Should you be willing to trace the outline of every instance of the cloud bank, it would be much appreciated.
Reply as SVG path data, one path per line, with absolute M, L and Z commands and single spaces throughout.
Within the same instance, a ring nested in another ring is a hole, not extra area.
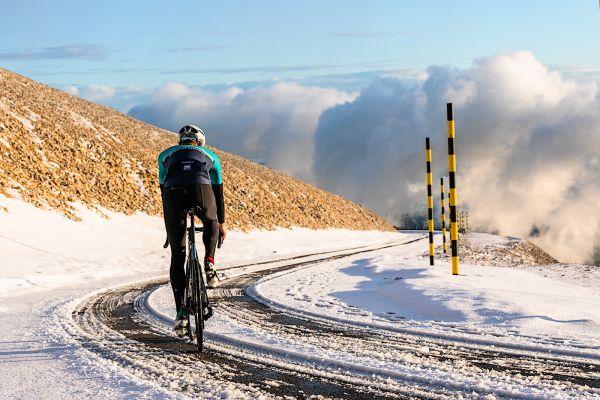
M 235 87 L 216 92 L 172 82 L 164 85 L 155 92 L 150 102 L 133 107 L 128 114 L 137 118 L 176 132 L 182 126 L 188 123 L 198 124 L 206 133 L 208 144 L 249 158 L 308 181 L 313 181 L 312 166 L 315 151 L 313 136 L 319 117 L 324 110 L 335 105 L 353 100 L 357 94 L 316 87 L 306 87 L 291 83 L 279 83 L 269 87 L 260 87 L 244 90 Z
M 445 102 L 454 102 L 457 135 L 458 189 L 460 208 L 469 210 L 472 224 L 479 228 L 531 238 L 560 260 L 586 262 L 593 256 L 595 245 L 600 242 L 600 210 L 594 205 L 600 193 L 600 97 L 596 83 L 579 84 L 543 66 L 529 52 L 512 52 L 478 60 L 467 70 L 438 67 L 429 67 L 428 78 L 420 85 L 407 85 L 396 79 L 379 79 L 363 91 L 355 101 L 325 111 L 316 130 L 315 175 L 319 184 L 354 200 L 368 205 L 380 213 L 395 213 L 399 217 L 404 213 L 425 212 L 424 137 L 431 136 L 434 154 L 433 172 L 436 178 L 447 175 Z
M 185 123 L 195 123 L 206 130 L 209 144 L 267 164 L 354 200 L 401 222 L 405 213 L 426 214 L 424 137 L 432 137 L 434 183 L 447 174 L 445 104 L 453 101 L 456 121 L 459 207 L 469 210 L 472 225 L 484 230 L 530 238 L 561 261 L 584 262 L 600 253 L 600 211 L 596 205 L 600 192 L 600 91 L 594 80 L 578 80 L 543 65 L 529 52 L 510 52 L 476 60 L 470 68 L 430 67 L 422 80 L 379 77 L 358 94 L 338 90 L 284 83 L 244 90 L 236 87 L 214 91 L 169 82 L 158 89 L 150 100 L 131 109 L 132 116 L 175 131 Z

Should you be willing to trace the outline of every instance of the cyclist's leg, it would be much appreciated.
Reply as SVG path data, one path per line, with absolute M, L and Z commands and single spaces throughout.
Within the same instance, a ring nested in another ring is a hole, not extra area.
M 205 260 L 211 259 L 214 264 L 215 251 L 218 242 L 219 232 L 219 226 L 218 222 L 214 219 L 203 218 L 203 222 L 204 228 L 202 239 L 205 247 Z
M 186 216 L 183 212 L 186 202 L 184 189 L 180 187 L 176 189 L 166 188 L 163 198 L 163 204 L 164 218 L 171 251 L 170 278 L 177 311 L 181 310 L 183 302 L 183 298 L 185 287 L 185 272 L 184 267 L 186 256 L 185 242 Z
M 200 216 L 204 227 L 202 238 L 205 249 L 205 261 L 210 258 L 214 263 L 214 257 L 219 235 L 219 226 L 217 220 L 215 198 L 212 189 L 212 185 L 196 185 L 195 196 L 196 194 L 196 201 L 202 212 Z

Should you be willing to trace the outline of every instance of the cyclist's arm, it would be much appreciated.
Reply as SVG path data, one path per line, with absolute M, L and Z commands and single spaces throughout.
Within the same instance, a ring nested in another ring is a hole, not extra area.
M 159 186 L 162 194 L 164 190 L 164 182 L 166 174 L 166 171 L 164 165 L 164 161 L 168 154 L 168 149 L 159 154 L 157 161 L 158 163 L 158 176 Z
M 213 191 L 215 195 L 217 211 L 217 218 L 219 223 L 222 224 L 225 222 L 225 211 L 224 202 L 223 187 L 223 184 L 212 184 Z
M 217 211 L 217 218 L 219 223 L 222 224 L 225 222 L 225 208 L 224 204 L 223 183 L 221 169 L 221 165 L 220 160 L 217 155 L 213 153 L 214 155 L 214 160 L 212 169 L 210 171 L 210 177 L 213 191 L 215 196 Z

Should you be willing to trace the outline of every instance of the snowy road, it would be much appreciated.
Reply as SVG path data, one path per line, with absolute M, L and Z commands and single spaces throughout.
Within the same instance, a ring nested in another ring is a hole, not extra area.
M 579 265 L 519 265 L 510 254 L 517 239 L 481 234 L 469 235 L 475 258 L 461 264 L 461 276 L 450 276 L 448 258 L 437 257 L 435 267 L 429 267 L 423 233 L 290 229 L 271 231 L 232 232 L 218 255 L 218 264 L 228 277 L 214 294 L 217 313 L 207 322 L 207 353 L 198 356 L 191 345 L 172 334 L 173 302 L 166 276 L 169 253 L 162 248 L 165 224 L 160 218 L 109 213 L 109 220 L 85 211 L 80 223 L 15 200 L 3 199 L 10 210 L 0 228 L 0 399 L 69 399 L 258 398 L 323 396 L 333 398 L 486 398 L 569 399 L 600 398 L 599 377 L 600 351 L 600 269 Z M 34 231 L 21 221 L 38 221 Z
M 456 398 L 587 398 L 600 397 L 600 359 L 595 352 L 584 349 L 559 350 L 550 343 L 536 342 L 530 345 L 510 343 L 505 340 L 479 339 L 477 334 L 469 335 L 459 329 L 446 337 L 413 329 L 391 329 L 339 320 L 300 311 L 265 305 L 269 301 L 257 295 L 253 285 L 257 280 L 367 253 L 375 256 L 382 249 L 366 248 L 330 252 L 261 263 L 260 267 L 249 265 L 236 268 L 246 273 L 234 273 L 213 295 L 218 329 L 207 331 L 207 351 L 202 354 L 193 353 L 193 345 L 172 336 L 171 322 L 151 300 L 159 292 L 164 289 L 165 280 L 153 280 L 101 292 L 73 305 L 72 318 L 65 323 L 65 329 L 99 359 L 120 367 L 136 381 L 144 381 L 160 390 L 185 396 L 219 398 L 223 397 L 246 398 L 291 396 L 299 399 L 316 395 L 337 398 Z M 418 238 L 378 247 L 411 246 Z

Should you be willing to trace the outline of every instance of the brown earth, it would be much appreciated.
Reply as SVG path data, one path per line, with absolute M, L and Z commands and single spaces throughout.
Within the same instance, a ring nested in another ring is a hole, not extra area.
M 162 214 L 160 194 L 158 187 L 156 156 L 164 149 L 176 143 L 176 136 L 172 133 L 136 120 L 109 108 L 86 101 L 0 68 L 0 195 L 18 197 L 38 207 L 56 210 L 73 219 L 78 219 L 73 203 L 80 203 L 102 214 L 101 208 L 130 215 L 139 211 L 152 215 Z M 229 153 L 214 149 L 222 160 L 227 219 L 230 227 L 241 229 L 286 227 L 371 229 L 386 230 L 393 229 L 385 220 L 366 208 L 271 169 Z

